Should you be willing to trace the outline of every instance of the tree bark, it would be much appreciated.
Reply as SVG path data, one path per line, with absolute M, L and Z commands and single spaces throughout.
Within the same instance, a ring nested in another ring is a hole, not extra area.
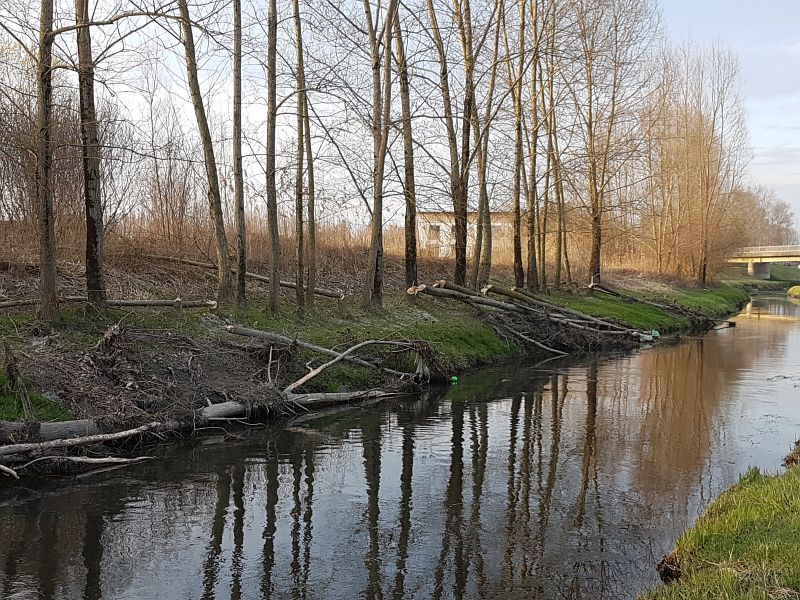
M 306 296 L 304 290 L 305 265 L 304 212 L 303 192 L 304 176 L 304 159 L 306 152 L 304 111 L 306 87 L 305 80 L 303 54 L 302 29 L 299 4 L 299 0 L 293 0 L 293 6 L 297 56 L 296 91 L 297 152 L 295 184 L 295 210 L 296 276 L 296 299 L 298 313 L 303 314 L 305 309 L 305 300 Z
M 278 222 L 276 168 L 277 91 L 277 9 L 276 0 L 269 0 L 268 9 L 267 87 L 267 106 L 266 176 L 268 223 L 271 245 L 270 309 L 273 312 L 278 312 L 280 305 L 280 287 L 281 251 Z
M 186 62 L 188 84 L 203 150 L 205 168 L 208 186 L 209 211 L 215 233 L 218 274 L 218 301 L 223 304 L 229 303 L 233 297 L 233 282 L 226 234 L 216 159 L 210 130 L 199 81 L 194 38 L 187 0 L 178 0 Z
M 94 88 L 94 65 L 91 44 L 89 5 L 88 0 L 75 0 L 78 62 L 78 75 L 81 133 L 81 150 L 85 220 L 86 226 L 86 245 L 85 262 L 87 295 L 89 303 L 100 309 L 105 308 L 106 294 L 103 272 L 102 252 L 104 223 L 103 208 L 100 185 L 100 150 Z
M 57 319 L 59 309 L 57 293 L 56 251 L 52 183 L 52 90 L 53 0 L 41 0 L 39 42 L 37 72 L 37 169 L 36 173 L 39 226 L 40 264 L 40 318 L 47 320 Z
M 407 288 L 417 284 L 417 234 L 416 213 L 417 209 L 416 200 L 415 172 L 410 100 L 410 87 L 407 61 L 398 10 L 394 23 L 398 76 L 399 80 L 402 116 L 402 130 L 404 154 L 404 180 L 403 184 L 405 203 L 405 254 L 405 281 Z M 407 296 L 413 300 L 414 296 Z
M 236 303 L 241 307 L 246 303 L 246 264 L 247 260 L 246 245 L 246 230 L 243 169 L 242 158 L 242 32 L 241 15 L 241 0 L 233 0 L 234 24 L 233 81 L 233 159 L 234 193 L 236 221 L 237 243 Z

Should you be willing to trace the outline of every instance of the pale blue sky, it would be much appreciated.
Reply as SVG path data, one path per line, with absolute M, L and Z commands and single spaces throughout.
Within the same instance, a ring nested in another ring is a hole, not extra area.
M 753 181 L 773 187 L 783 199 L 791 204 L 800 223 L 800 0 L 661 0 L 664 23 L 670 38 L 678 42 L 690 37 L 700 45 L 720 41 L 729 46 L 739 55 L 750 136 L 754 154 L 750 170 Z

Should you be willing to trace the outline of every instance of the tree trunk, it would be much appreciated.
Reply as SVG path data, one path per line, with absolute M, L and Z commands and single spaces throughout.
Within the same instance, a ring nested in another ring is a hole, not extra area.
M 79 95 L 81 130 L 81 150 L 86 230 L 86 257 L 85 261 L 87 294 L 89 303 L 100 309 L 105 308 L 106 294 L 102 264 L 103 224 L 103 208 L 100 185 L 100 152 L 94 92 L 94 65 L 92 55 L 88 0 L 75 0 L 76 11 Z
M 427 4 L 431 33 L 433 37 L 439 63 L 439 85 L 442 99 L 444 118 L 447 131 L 450 165 L 449 166 L 450 190 L 453 204 L 456 236 L 460 235 L 459 228 L 463 230 L 464 238 L 463 247 L 466 251 L 466 228 L 467 192 L 462 174 L 461 164 L 455 127 L 449 83 L 449 70 L 447 56 L 434 5 L 433 0 L 428 0 Z M 463 257 L 463 266 L 458 263 L 459 243 L 456 240 L 456 262 L 454 278 L 459 285 L 464 285 L 466 277 L 466 256 Z
M 233 90 L 233 166 L 237 240 L 237 257 L 236 302 L 241 307 L 246 303 L 246 229 L 244 195 L 244 183 L 242 157 L 242 127 L 241 123 L 242 81 L 242 35 L 241 12 L 241 0 L 233 0 L 234 22 Z
M 373 205 L 371 227 L 371 240 L 368 258 L 366 282 L 363 299 L 364 306 L 381 306 L 383 299 L 383 253 L 383 193 L 386 154 L 388 149 L 391 91 L 391 54 L 393 22 L 395 18 L 397 0 L 390 0 L 384 23 L 383 57 L 381 55 L 369 0 L 364 0 L 365 10 L 372 62 L 373 112 L 372 117 L 373 151 Z
M 314 302 L 317 271 L 316 260 L 316 229 L 315 186 L 313 152 L 311 141 L 311 130 L 308 104 L 309 103 L 307 90 L 303 95 L 303 102 L 304 118 L 307 173 L 307 195 L 306 199 L 307 217 L 307 265 L 308 271 L 307 280 L 306 303 L 308 310 L 312 309 Z M 304 88 L 305 86 L 305 77 L 303 73 Z
M 40 244 L 40 318 L 53 321 L 58 315 L 56 252 L 52 187 L 52 144 L 51 140 L 52 90 L 53 0 L 41 0 L 39 43 L 39 53 L 37 69 L 37 127 L 38 131 L 37 148 L 37 195 L 39 212 Z
M 415 173 L 410 98 L 410 88 L 407 61 L 398 12 L 394 22 L 398 77 L 400 86 L 400 92 L 402 116 L 402 130 L 404 153 L 404 177 L 405 217 L 405 279 L 406 287 L 417 285 L 417 248 L 416 201 Z M 415 297 L 411 295 L 407 295 L 410 300 L 414 302 Z
M 210 130 L 199 81 L 195 47 L 187 0 L 177 0 L 180 12 L 187 71 L 188 84 L 203 150 L 208 187 L 208 195 L 210 215 L 215 232 L 218 272 L 218 301 L 222 304 L 228 304 L 233 298 L 233 281 L 226 234 L 216 159 Z
M 305 127 L 304 111 L 305 105 L 305 84 L 303 54 L 302 31 L 299 4 L 299 0 L 293 0 L 294 18 L 296 40 L 297 68 L 296 80 L 297 102 L 296 114 L 297 126 L 297 158 L 295 184 L 295 204 L 296 268 L 296 299 L 298 313 L 303 314 L 305 302 L 304 280 L 305 270 L 304 251 L 305 253 L 303 188 L 304 180 L 304 157 L 306 150 L 304 131 Z
M 276 168 L 277 89 L 277 9 L 276 0 L 269 0 L 268 9 L 267 87 L 267 130 L 266 153 L 266 172 L 268 223 L 271 245 L 270 309 L 273 312 L 278 312 L 280 305 L 280 287 L 281 253 L 278 222 Z

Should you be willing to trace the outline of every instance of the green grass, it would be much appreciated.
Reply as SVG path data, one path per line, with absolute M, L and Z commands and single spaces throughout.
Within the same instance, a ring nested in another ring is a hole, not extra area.
M 389 296 L 383 309 L 365 309 L 344 300 L 336 305 L 320 302 L 313 313 L 299 320 L 291 309 L 283 309 L 279 315 L 272 315 L 265 305 L 253 305 L 242 311 L 231 311 L 229 319 L 244 326 L 278 332 L 291 337 L 296 337 L 326 347 L 343 349 L 357 341 L 369 339 L 422 339 L 432 344 L 444 366 L 455 371 L 522 355 L 522 348 L 516 344 L 503 341 L 468 308 L 460 304 L 441 305 L 428 299 L 421 300 L 417 306 L 408 304 L 404 298 Z M 371 350 L 366 349 L 358 354 L 369 355 Z
M 655 329 L 662 332 L 673 331 L 689 326 L 689 319 L 668 313 L 656 307 L 643 304 L 633 304 L 616 297 L 601 293 L 588 296 L 557 294 L 553 295 L 549 299 L 563 306 L 600 318 L 616 319 L 626 323 L 636 328 L 648 330 Z
M 318 300 L 312 313 L 299 318 L 292 303 L 285 302 L 277 314 L 271 313 L 264 299 L 252 299 L 246 309 L 221 309 L 213 313 L 208 311 L 160 309 L 111 310 L 99 315 L 86 306 L 67 305 L 63 308 L 57 322 L 51 324 L 43 323 L 30 314 L 0 315 L 0 337 L 8 339 L 12 346 L 32 337 L 55 334 L 68 349 L 84 351 L 96 344 L 108 326 L 120 322 L 133 327 L 165 330 L 198 337 L 225 337 L 224 325 L 232 323 L 294 337 L 329 348 L 343 349 L 366 339 L 401 339 L 426 340 L 435 349 L 438 365 L 445 375 L 456 374 L 480 366 L 520 357 L 524 349 L 516 342 L 501 338 L 468 307 L 459 303 L 423 298 L 415 305 L 409 304 L 404 294 L 386 295 L 384 308 L 378 309 L 363 309 L 355 296 L 338 302 Z M 604 294 L 585 296 L 561 293 L 549 297 L 552 301 L 591 315 L 619 320 L 633 327 L 646 330 L 655 329 L 665 333 L 689 328 L 689 318 L 648 305 L 632 303 Z M 706 289 L 674 289 L 660 296 L 652 295 L 647 298 L 664 300 L 714 316 L 722 316 L 734 312 L 748 298 L 742 287 L 721 285 Z M 305 387 L 303 391 L 338 391 L 370 388 L 376 386 L 375 371 L 340 362 Z M 413 360 L 406 354 L 388 359 L 385 365 L 402 370 L 413 370 Z M 46 400 L 40 399 L 42 414 L 63 419 Z M 386 348 L 376 347 L 363 348 L 359 356 L 386 355 Z M 3 415 L 18 415 L 17 403 L 6 400 Z M 303 352 L 292 369 L 318 358 Z
M 800 268 L 793 266 L 776 264 L 772 264 L 770 269 L 771 273 L 770 281 L 791 282 L 796 282 L 800 283 Z
M 655 329 L 663 333 L 676 331 L 690 327 L 689 318 L 646 304 L 637 304 L 603 293 L 584 296 L 563 294 L 555 294 L 549 298 L 561 305 L 601 318 L 616 319 L 639 329 Z M 744 288 L 723 284 L 702 288 L 674 288 L 667 292 L 657 293 L 627 292 L 631 296 L 649 300 L 665 302 L 679 306 L 712 318 L 724 317 L 736 312 L 748 300 L 748 295 Z
M 746 265 L 728 265 L 723 272 L 719 274 L 718 279 L 723 282 L 736 287 L 740 287 L 748 290 L 765 291 L 784 291 L 795 283 L 800 283 L 800 269 L 792 266 L 777 264 L 773 264 L 770 269 L 771 273 L 769 280 L 764 280 L 756 279 L 748 275 Z
M 704 288 L 695 288 L 675 289 L 659 295 L 648 295 L 652 299 L 662 299 L 677 305 L 703 314 L 710 317 L 726 316 L 737 311 L 745 304 L 749 297 L 748 293 L 741 287 L 724 283 Z
M 30 384 L 26 384 L 30 396 L 35 418 L 40 422 L 60 421 L 74 419 L 72 413 L 58 403 L 49 400 L 35 391 Z M 10 392 L 5 373 L 0 372 L 0 420 L 13 421 L 22 420 L 23 414 L 17 398 Z
M 730 600 L 768 600 L 800 598 L 800 469 L 794 468 L 781 475 L 765 475 L 754 469 L 745 474 L 738 484 L 721 495 L 691 529 L 684 533 L 678 541 L 674 555 L 683 573 L 677 583 L 661 587 L 641 597 L 647 600 L 725 599 Z

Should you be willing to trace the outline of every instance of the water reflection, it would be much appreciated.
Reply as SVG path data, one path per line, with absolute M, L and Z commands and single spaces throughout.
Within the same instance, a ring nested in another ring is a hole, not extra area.
M 628 598 L 655 583 L 654 563 L 707 502 L 752 463 L 774 468 L 799 429 L 794 375 L 800 374 L 800 334 L 797 305 L 778 301 L 753 302 L 739 318 L 737 328 L 627 356 L 569 361 L 548 370 L 529 368 L 501 369 L 464 377 L 461 386 L 379 408 L 355 409 L 305 417 L 284 430 L 247 431 L 242 442 L 218 440 L 171 450 L 171 457 L 87 480 L 48 482 L 0 489 L 0 598 L 27 598 L 293 598 Z

